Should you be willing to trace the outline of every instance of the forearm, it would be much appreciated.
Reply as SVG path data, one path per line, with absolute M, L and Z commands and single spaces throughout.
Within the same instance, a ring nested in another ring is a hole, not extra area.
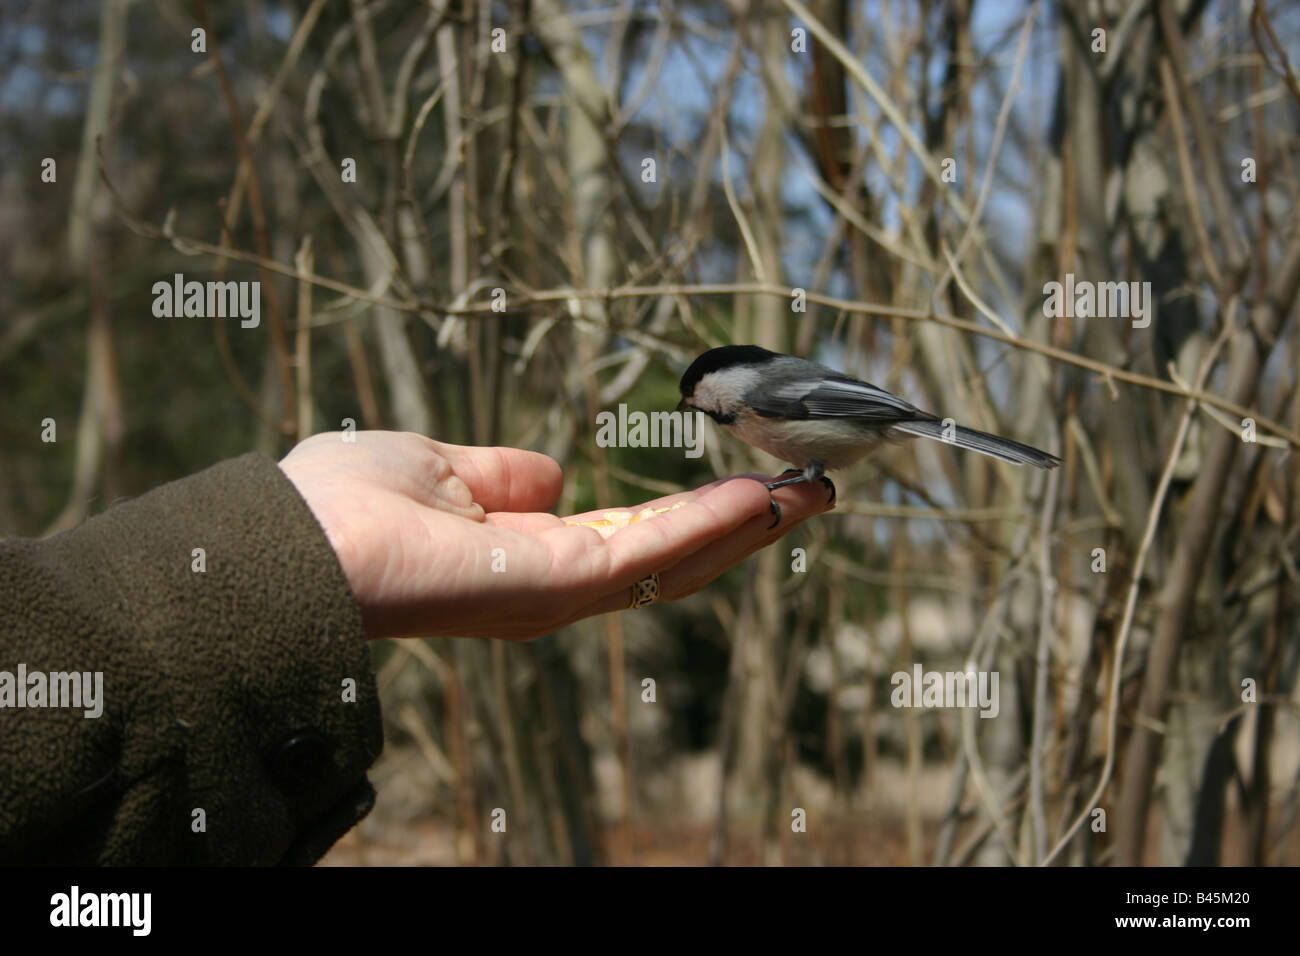
M 330 545 L 298 493 L 270 459 L 249 454 L 118 505 L 73 531 L 44 541 L 0 541 L 0 672 L 11 673 L 15 700 L 6 703 L 0 686 L 0 862 L 229 863 L 311 862 L 365 813 L 374 796 L 363 774 L 382 746 L 378 704 L 361 619 Z M 34 674 L 73 673 L 103 675 L 98 717 L 47 697 L 42 706 L 27 707 Z M 29 687 L 16 687 L 19 664 L 25 665 Z

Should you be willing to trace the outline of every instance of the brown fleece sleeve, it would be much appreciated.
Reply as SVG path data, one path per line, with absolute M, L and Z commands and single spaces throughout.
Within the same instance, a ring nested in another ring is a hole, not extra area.
M 358 608 L 322 529 L 295 488 L 270 458 L 252 453 L 156 489 L 48 540 L 0 540 L 0 863 L 205 864 L 304 864 L 313 862 L 370 810 L 375 795 L 364 773 L 382 748 L 382 731 L 373 670 Z M 92 708 L 48 705 L 70 701 L 74 684 L 94 694 L 95 674 L 102 674 L 102 692 Z M 79 677 L 47 680 L 43 706 L 33 706 L 41 679 L 53 673 Z

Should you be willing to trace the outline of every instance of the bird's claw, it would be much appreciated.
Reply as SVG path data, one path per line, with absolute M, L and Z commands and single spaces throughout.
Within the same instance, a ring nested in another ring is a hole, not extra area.
M 784 487 L 804 481 L 813 480 L 808 471 L 791 468 L 774 480 L 763 485 L 770 493 L 780 487 Z M 837 493 L 834 483 L 822 473 L 815 476 L 829 491 L 828 505 L 834 505 L 837 498 Z M 775 498 L 771 496 L 770 503 L 772 512 L 775 516 L 772 524 L 768 526 L 768 530 L 774 529 L 781 520 L 781 509 Z M 796 476 L 792 478 L 785 477 L 791 475 Z
M 765 483 L 764 487 L 771 492 L 778 487 L 783 487 L 786 476 L 794 474 L 796 475 L 801 474 L 799 469 L 790 468 L 781 474 L 778 478 L 771 482 Z M 766 529 L 771 530 L 777 527 L 780 522 L 782 515 L 781 507 L 774 497 L 770 495 L 770 507 L 771 511 L 774 516 L 772 523 Z
M 782 514 L 781 507 L 774 497 L 770 497 L 770 507 L 771 511 L 774 516 L 772 523 L 767 528 L 767 530 L 775 529 L 780 522 Z
M 829 494 L 828 505 L 834 505 L 837 499 L 837 491 L 833 482 L 830 478 L 823 475 L 819 479 L 829 490 Z

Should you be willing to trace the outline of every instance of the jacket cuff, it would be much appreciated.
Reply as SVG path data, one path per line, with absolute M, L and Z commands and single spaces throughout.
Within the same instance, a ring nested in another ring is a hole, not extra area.
M 39 582 L 26 613 L 45 627 L 24 627 L 0 651 L 29 670 L 103 672 L 102 717 L 86 719 L 81 711 L 50 709 L 0 712 L 8 737 L 52 743 L 25 750 L 15 785 L 30 819 L 11 821 L 14 836 L 62 829 L 67 836 L 49 845 L 57 858 L 40 862 L 263 864 L 312 862 L 371 809 L 374 793 L 364 773 L 382 748 L 382 727 L 373 670 L 359 610 L 324 532 L 291 482 L 270 457 L 250 453 L 112 508 L 70 533 L 42 542 L 5 542 L 27 550 Z M 49 759 L 26 759 L 32 749 L 44 749 Z

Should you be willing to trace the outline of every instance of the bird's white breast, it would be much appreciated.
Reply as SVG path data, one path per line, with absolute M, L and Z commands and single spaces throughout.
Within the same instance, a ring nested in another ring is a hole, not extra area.
M 828 470 L 846 468 L 868 455 L 880 445 L 883 439 L 878 430 L 862 427 L 848 419 L 824 420 L 785 420 L 760 417 L 747 409 L 737 414 L 735 422 L 726 426 L 736 437 L 800 469 L 804 468 L 812 461 L 818 461 Z

